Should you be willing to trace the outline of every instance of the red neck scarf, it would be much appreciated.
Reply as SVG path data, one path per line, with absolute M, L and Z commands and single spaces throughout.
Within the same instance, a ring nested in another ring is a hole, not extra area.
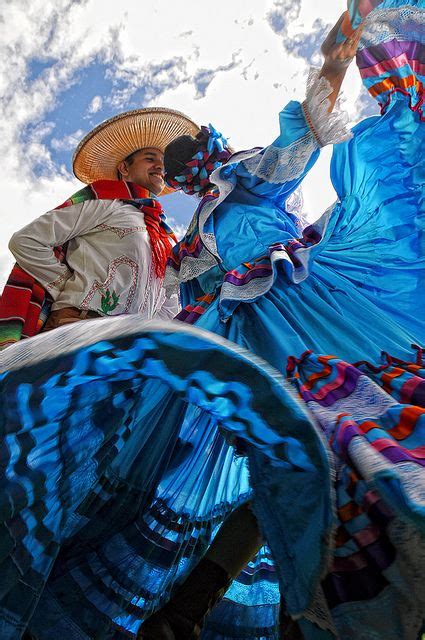
M 160 204 L 147 189 L 131 182 L 112 180 L 99 180 L 82 189 L 60 206 L 58 209 L 89 199 L 97 199 L 106 200 L 119 199 L 135 206 L 143 213 L 150 241 L 153 265 L 158 278 L 163 279 L 167 260 L 172 248 L 171 237 L 176 243 L 176 239 L 172 231 L 165 222 L 165 216 Z

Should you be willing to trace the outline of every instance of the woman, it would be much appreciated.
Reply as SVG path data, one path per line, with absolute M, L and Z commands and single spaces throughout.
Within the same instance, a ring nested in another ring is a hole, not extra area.
M 170 590 L 199 562 L 225 517 L 249 499 L 271 546 L 288 615 L 296 617 L 306 638 L 377 636 L 389 638 L 411 637 L 419 631 L 423 608 L 423 540 L 417 532 L 422 526 L 420 449 L 421 408 L 407 412 L 387 392 L 401 382 L 402 398 L 418 404 L 420 366 L 403 365 L 361 369 L 331 356 L 317 357 L 303 352 L 335 353 L 349 363 L 379 358 L 382 348 L 407 361 L 411 342 L 422 340 L 422 324 L 411 312 L 410 295 L 423 277 L 423 253 L 418 241 L 422 192 L 420 159 L 411 142 L 424 140 L 419 108 L 393 96 L 386 115 L 360 125 L 352 140 L 337 147 L 333 171 L 345 176 L 339 204 L 299 241 L 294 217 L 285 211 L 284 202 L 317 157 L 319 144 L 336 137 L 326 98 L 335 91 L 320 80 L 309 93 L 309 110 L 291 102 L 280 118 L 286 130 L 267 150 L 234 157 L 212 177 L 221 192 L 205 194 L 190 232 L 173 256 L 174 280 L 181 280 L 185 317 L 270 359 L 277 369 L 290 372 L 304 398 L 308 413 L 264 363 L 182 324 L 171 336 L 163 326 L 143 330 L 134 319 L 97 320 L 51 333 L 7 350 L 2 358 L 6 424 L 2 445 L 2 574 L 4 578 L 0 615 L 2 638 L 16 638 L 26 626 L 36 638 L 123 638 L 136 635 L 141 619 L 169 599 Z M 267 548 L 242 573 L 207 620 L 203 638 L 279 638 L 276 621 L 280 591 Z M 408 34 L 423 14 L 423 1 L 407 6 Z M 217 430 L 217 425 L 250 461 L 251 491 L 245 457 L 235 458 Z M 407 11 L 394 2 L 382 9 L 403 27 Z M 378 429 L 384 430 L 402 464 L 388 457 Z M 207 608 L 217 595 L 201 571 Z M 379 6 L 369 15 L 369 22 L 384 34 Z M 197 174 L 209 184 L 209 166 Z M 191 619 L 193 632 L 198 634 L 201 619 Z M 394 181 L 376 184 L 389 173 Z M 366 430 L 367 416 L 377 425 Z M 364 438 L 352 438 L 357 429 Z
M 178 279 L 184 311 L 177 317 L 244 345 L 282 371 L 286 369 L 329 440 L 334 461 L 336 520 L 316 507 L 324 496 L 307 483 L 309 497 L 282 474 L 278 493 L 278 471 L 257 476 L 251 461 L 254 508 L 278 565 L 286 608 L 297 619 L 305 638 L 358 637 L 362 626 L 366 637 L 416 638 L 422 625 L 424 590 L 418 587 L 424 566 L 423 435 L 419 424 L 424 418 L 423 375 L 421 349 L 412 360 L 412 343 L 423 344 L 425 332 L 420 291 L 424 281 L 424 143 L 422 67 L 425 2 L 385 2 L 352 4 L 351 23 L 343 23 L 340 39 L 365 17 L 365 24 L 357 59 L 366 85 L 382 106 L 382 117 L 365 120 L 354 129 L 352 139 L 335 147 L 331 175 L 340 200 L 298 240 L 295 225 L 284 204 L 317 156 L 311 137 L 323 143 L 322 121 L 310 104 L 291 104 L 280 114 L 281 134 L 271 147 L 230 155 L 217 131 L 204 127 L 196 139 L 185 135 L 167 146 L 165 157 L 166 181 L 172 186 L 203 197 L 186 238 L 173 250 L 168 277 L 169 284 Z M 142 638 L 186 638 L 199 621 L 201 608 L 194 605 L 200 569 L 196 569 L 165 607 L 142 625 Z M 247 509 L 239 509 L 223 527 L 206 556 L 232 576 L 259 546 L 260 535 L 254 519 Z M 311 572 L 313 556 L 320 544 L 317 534 L 326 540 L 336 536 L 336 551 L 329 556 L 329 566 L 319 565 Z M 281 161 L 298 151 L 293 165 Z M 296 465 L 297 450 L 287 457 Z M 306 525 L 308 510 L 317 511 Z M 295 495 L 304 497 L 297 508 Z M 385 393 L 370 382 L 377 381 Z

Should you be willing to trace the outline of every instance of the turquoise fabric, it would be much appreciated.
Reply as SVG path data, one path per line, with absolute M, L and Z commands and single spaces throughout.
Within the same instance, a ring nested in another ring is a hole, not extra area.
M 69 514 L 68 543 L 60 551 L 29 627 L 41 640 L 52 640 L 67 633 L 70 640 L 123 638 L 137 630 L 140 620 L 167 600 L 175 584 L 185 576 L 204 553 L 226 515 L 241 502 L 251 499 L 278 566 L 265 546 L 233 584 L 225 598 L 208 618 L 202 638 L 210 640 L 279 638 L 277 619 L 280 583 L 288 613 L 300 618 L 306 639 L 333 636 L 303 615 L 315 598 L 330 559 L 336 507 L 348 492 L 350 465 L 342 470 L 335 488 L 331 481 L 335 474 L 334 461 L 322 432 L 316 426 L 290 433 L 289 425 L 280 431 L 272 410 L 267 423 L 258 416 L 253 422 L 266 446 L 246 437 L 251 432 L 245 421 L 221 420 L 228 411 L 226 385 L 213 387 L 224 399 L 205 411 L 205 360 L 199 360 L 200 344 L 192 343 L 193 353 L 181 355 L 192 370 L 190 392 L 182 403 L 166 389 L 176 379 L 172 376 L 164 386 L 130 386 L 140 400 L 123 405 L 135 417 L 128 443 L 112 456 L 110 468 L 118 483 L 94 485 L 100 500 L 86 499 L 84 512 Z M 382 350 L 409 361 L 412 343 L 424 343 L 424 297 L 415 295 L 424 285 L 423 224 L 423 125 L 402 99 L 396 99 L 386 114 L 358 125 L 351 140 L 335 148 L 331 174 L 341 200 L 315 226 L 320 241 L 295 247 L 303 254 L 303 268 L 280 256 L 274 263 L 270 288 L 250 303 L 239 300 L 223 322 L 219 296 L 207 304 L 195 327 L 206 329 L 251 350 L 285 374 L 289 356 L 299 357 L 307 348 L 321 354 L 334 354 L 349 362 L 379 359 Z M 215 209 L 208 222 L 215 233 L 221 263 L 183 286 L 183 300 L 193 302 L 201 293 L 218 293 L 228 266 L 251 260 L 270 243 L 294 241 L 298 234 L 293 216 L 285 212 L 285 200 L 305 172 L 287 184 L 265 184 L 239 165 L 229 178 L 238 182 L 228 199 Z M 403 568 L 387 529 L 394 519 L 379 502 L 383 541 L 392 551 L 384 554 L 386 571 L 373 575 L 374 591 L 361 607 L 357 601 L 331 604 L 331 622 L 349 638 L 355 638 L 362 618 L 377 629 L 377 639 L 396 640 L 413 600 L 421 608 L 423 603 L 409 581 L 402 583 Z M 305 121 L 299 107 L 289 106 L 294 131 L 305 132 Z M 92 360 L 103 368 L 100 352 L 81 350 L 82 363 Z M 115 366 L 117 381 L 127 379 L 125 359 L 118 357 Z M 86 478 L 77 472 L 70 486 L 81 486 L 79 497 L 87 493 Z M 398 484 L 385 484 L 395 508 L 400 501 Z M 360 529 L 378 525 L 365 513 L 355 525 Z M 359 505 L 368 492 L 367 481 L 362 480 L 355 498 Z M 376 390 L 371 387 L 366 405 L 374 413 Z M 280 460 L 272 452 L 277 437 L 283 437 Z M 234 457 L 231 445 L 236 445 L 249 458 L 250 476 L 246 457 Z M 423 549 L 411 531 L 415 555 Z M 143 376 L 156 372 L 147 359 Z M 225 426 L 227 442 L 217 430 L 218 424 Z M 130 354 L 137 356 L 139 346 L 129 344 Z M 39 372 L 35 370 L 33 388 L 39 387 Z M 235 381 L 243 372 L 229 369 Z M 228 364 L 215 361 L 216 372 Z M 422 572 L 422 562 L 416 557 L 417 571 Z M 306 169 L 318 154 L 315 148 Z
M 411 343 L 424 341 L 423 323 L 425 298 L 416 294 L 424 284 L 425 272 L 424 218 L 425 210 L 423 187 L 425 181 L 423 125 L 417 114 L 409 109 L 403 96 L 396 95 L 391 108 L 384 116 L 369 118 L 355 127 L 352 139 L 335 146 L 331 170 L 333 183 L 339 198 L 333 209 L 314 225 L 324 234 L 317 244 L 304 250 L 308 255 L 309 274 L 302 282 L 294 283 L 286 262 L 276 270 L 275 283 L 268 293 L 249 305 L 241 303 L 228 323 L 218 322 L 219 298 L 213 302 L 198 322 L 200 326 L 247 346 L 281 370 L 285 368 L 288 355 L 298 355 L 308 348 L 320 353 L 336 353 L 347 360 L 378 359 L 383 348 L 400 357 L 409 357 Z M 237 172 L 241 181 L 224 203 L 218 205 L 213 214 L 218 250 L 225 265 L 230 267 L 258 258 L 271 244 L 298 237 L 292 216 L 285 214 L 285 199 L 296 185 L 264 185 L 238 165 Z M 210 284 L 207 275 L 202 276 L 202 288 L 207 294 L 216 291 L 221 283 L 214 272 Z M 273 234 L 272 217 L 276 220 Z
M 202 640 L 277 640 L 280 590 L 288 613 L 299 619 L 306 639 L 398 640 L 408 627 L 412 639 L 422 626 L 425 597 L 422 575 L 425 569 L 423 440 L 424 366 L 420 350 L 413 366 L 411 344 L 424 345 L 424 178 L 424 125 L 403 94 L 394 94 L 384 116 L 367 119 L 354 128 L 352 139 L 335 147 L 331 175 L 339 198 L 335 206 L 301 235 L 294 215 L 287 211 L 287 199 L 315 162 L 319 151 L 299 103 L 291 102 L 280 114 L 281 135 L 261 155 L 280 158 L 291 149 L 296 168 L 284 167 L 285 180 L 266 180 L 235 157 L 221 171 L 222 185 L 234 188 L 207 218 L 204 231 L 214 235 L 217 251 L 213 265 L 182 285 L 182 304 L 199 310 L 195 327 L 142 327 L 137 318 L 100 320 L 50 333 L 4 351 L 0 416 L 0 637 L 17 640 L 26 628 L 40 640 L 123 640 L 136 635 L 142 619 L 161 606 L 205 552 L 228 512 L 250 499 L 268 543 L 238 577 L 205 624 Z M 244 289 L 231 281 L 258 272 L 259 288 Z M 288 367 L 297 396 L 283 382 Z

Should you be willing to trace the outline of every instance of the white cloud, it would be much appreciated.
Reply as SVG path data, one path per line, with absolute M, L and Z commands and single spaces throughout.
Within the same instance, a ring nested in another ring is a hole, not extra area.
M 98 112 L 102 107 L 103 101 L 102 97 L 98 95 L 96 95 L 92 100 L 89 106 L 88 112 L 91 114 L 94 114 Z
M 172 216 L 168 217 L 167 218 L 167 222 L 171 227 L 177 239 L 182 239 L 185 234 L 187 227 L 183 225 L 176 222 Z
M 100 116 L 104 106 L 126 111 L 130 101 L 144 88 L 144 103 L 171 107 L 185 112 L 201 124 L 211 122 L 228 137 L 236 149 L 271 143 L 278 131 L 278 112 L 289 99 L 303 97 L 308 64 L 298 50 L 290 50 L 291 38 L 303 43 L 314 38 L 316 18 L 331 24 L 344 8 L 345 0 L 331 0 L 320 4 L 320 14 L 315 0 L 220 0 L 212 5 L 208 0 L 185 0 L 184 9 L 173 0 L 158 0 L 154 3 L 128 0 L 122 8 L 111 0 L 14 0 L 3 4 L 0 26 L 0 57 L 4 62 L 0 74 L 0 104 L 3 114 L 0 123 L 0 152 L 5 161 L 1 176 L 2 196 L 0 206 L 2 233 L 0 237 L 0 283 L 13 260 L 7 250 L 7 240 L 14 230 L 61 202 L 81 186 L 63 166 L 57 166 L 51 154 L 71 150 L 87 128 L 87 117 Z M 95 85 L 83 113 L 75 113 L 64 134 L 56 130 L 50 114 L 52 109 L 59 108 L 67 90 L 78 85 L 84 71 L 94 60 L 108 65 L 107 80 L 114 84 L 111 93 L 103 96 Z M 305 183 L 305 202 L 310 215 L 317 215 L 333 198 L 329 177 L 329 155 L 327 151 Z M 357 119 L 356 106 L 361 83 L 353 70 L 346 85 L 351 117 Z M 22 134 L 30 125 L 32 134 L 23 140 Z
M 52 148 L 57 151 L 74 151 L 77 145 L 80 141 L 84 134 L 84 130 L 78 128 L 78 130 L 60 139 L 56 138 L 52 138 L 51 143 Z

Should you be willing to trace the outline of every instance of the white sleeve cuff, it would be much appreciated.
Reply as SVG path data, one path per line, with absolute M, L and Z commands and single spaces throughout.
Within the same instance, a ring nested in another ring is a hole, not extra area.
M 332 87 L 328 80 L 324 77 L 319 77 L 321 70 L 311 67 L 307 83 L 307 91 L 306 98 L 302 104 L 303 111 L 307 122 L 319 146 L 323 147 L 329 144 L 336 144 L 352 137 L 352 134 L 348 126 L 349 117 L 346 111 L 342 109 L 340 97 L 338 97 L 333 110 L 329 114 L 329 109 L 330 103 L 328 99 L 332 92 Z

